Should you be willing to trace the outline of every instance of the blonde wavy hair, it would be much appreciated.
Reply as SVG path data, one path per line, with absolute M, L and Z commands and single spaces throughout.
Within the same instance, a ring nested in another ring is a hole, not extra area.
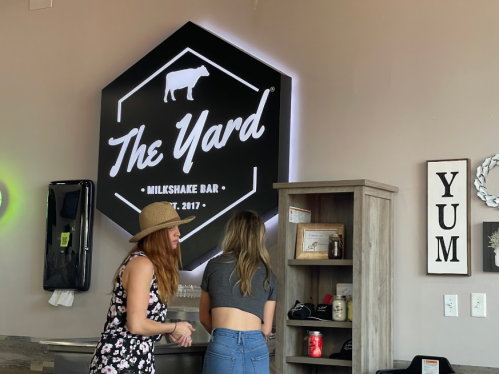
M 141 239 L 134 248 L 132 248 L 117 270 L 113 279 L 113 286 L 116 284 L 119 274 L 120 269 L 128 256 L 134 252 L 143 251 L 153 264 L 158 286 L 158 291 L 160 298 L 163 303 L 171 302 L 178 290 L 179 276 L 179 261 L 181 265 L 181 259 L 180 242 L 175 249 L 172 248 L 168 233 L 168 227 L 154 232 Z
M 250 283 L 258 267 L 262 264 L 266 270 L 266 276 L 262 285 L 265 290 L 269 282 L 271 267 L 271 260 L 265 245 L 265 226 L 263 221 L 255 212 L 249 211 L 243 211 L 237 213 L 234 217 L 230 219 L 226 226 L 224 238 L 222 242 L 223 253 L 226 254 L 230 253 L 236 255 L 237 261 L 235 270 L 239 278 L 234 287 L 240 284 L 241 291 L 244 296 L 255 295 Z

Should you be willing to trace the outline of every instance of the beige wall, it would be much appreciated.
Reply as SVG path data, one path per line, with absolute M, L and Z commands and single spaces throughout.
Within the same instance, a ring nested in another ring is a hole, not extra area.
M 50 294 L 42 290 L 42 280 L 46 187 L 50 180 L 87 178 L 97 180 L 100 90 L 189 19 L 208 28 L 294 77 L 291 180 L 302 181 L 367 178 L 400 187 L 395 202 L 395 359 L 407 360 L 418 354 L 444 355 L 457 364 L 499 367 L 494 337 L 499 329 L 499 275 L 481 272 L 481 222 L 499 220 L 499 211 L 487 207 L 472 195 L 472 277 L 438 277 L 425 275 L 425 160 L 470 157 L 473 171 L 487 156 L 499 152 L 498 140 L 499 100 L 499 2 L 495 0 L 259 0 L 255 8 L 254 0 L 55 0 L 53 9 L 28 12 L 28 0 L 0 0 L 0 182 L 8 186 L 10 210 L 0 220 L 0 335 L 22 335 L 52 337 L 97 337 L 105 320 L 112 274 L 127 250 L 128 234 L 97 211 L 95 224 L 92 290 L 76 296 L 73 308 L 53 307 L 47 303 Z M 487 319 L 470 318 L 470 292 L 486 292 L 488 297 Z M 443 318 L 443 296 L 446 292 L 459 295 L 459 318 Z M 182 283 L 199 282 L 200 272 L 182 276 Z

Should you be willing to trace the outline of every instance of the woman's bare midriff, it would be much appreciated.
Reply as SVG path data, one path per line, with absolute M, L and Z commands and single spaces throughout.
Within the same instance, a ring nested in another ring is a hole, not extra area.
M 211 309 L 212 323 L 212 328 L 224 328 L 241 331 L 260 330 L 262 329 L 261 319 L 255 315 L 236 308 L 222 307 L 219 307 Z

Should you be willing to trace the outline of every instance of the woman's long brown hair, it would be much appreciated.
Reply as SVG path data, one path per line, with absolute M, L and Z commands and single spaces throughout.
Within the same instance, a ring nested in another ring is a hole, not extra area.
M 175 249 L 172 248 L 168 233 L 168 228 L 153 232 L 139 241 L 135 247 L 131 249 L 129 253 L 116 272 L 113 281 L 113 286 L 116 284 L 119 274 L 120 269 L 126 259 L 132 252 L 143 251 L 153 264 L 158 286 L 158 290 L 160 298 L 163 303 L 171 302 L 178 290 L 179 276 L 179 270 L 178 266 L 181 261 L 180 242 Z
M 237 258 L 236 270 L 239 279 L 236 285 L 240 282 L 241 291 L 244 296 L 254 294 L 251 284 L 252 279 L 258 267 L 262 264 L 266 270 L 266 275 L 263 284 L 265 290 L 270 276 L 271 263 L 269 255 L 265 245 L 265 226 L 262 219 L 254 212 L 248 211 L 243 211 L 236 214 L 227 224 L 224 238 L 222 242 L 223 253 L 234 253 Z

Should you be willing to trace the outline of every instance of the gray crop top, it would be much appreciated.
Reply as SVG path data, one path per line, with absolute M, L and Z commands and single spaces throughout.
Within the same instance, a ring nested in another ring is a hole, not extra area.
M 235 255 L 229 254 L 223 254 L 210 260 L 205 269 L 202 281 L 201 288 L 210 294 L 211 309 L 219 307 L 229 307 L 236 308 L 255 315 L 261 319 L 263 324 L 263 311 L 265 302 L 269 300 L 275 301 L 277 297 L 277 288 L 275 275 L 270 271 L 269 278 L 266 285 L 266 289 L 262 286 L 266 276 L 265 266 L 260 266 L 256 271 L 252 279 L 251 285 L 254 295 L 243 296 L 240 289 L 240 284 L 234 287 L 239 278 L 235 270 L 236 264 L 236 259 Z

